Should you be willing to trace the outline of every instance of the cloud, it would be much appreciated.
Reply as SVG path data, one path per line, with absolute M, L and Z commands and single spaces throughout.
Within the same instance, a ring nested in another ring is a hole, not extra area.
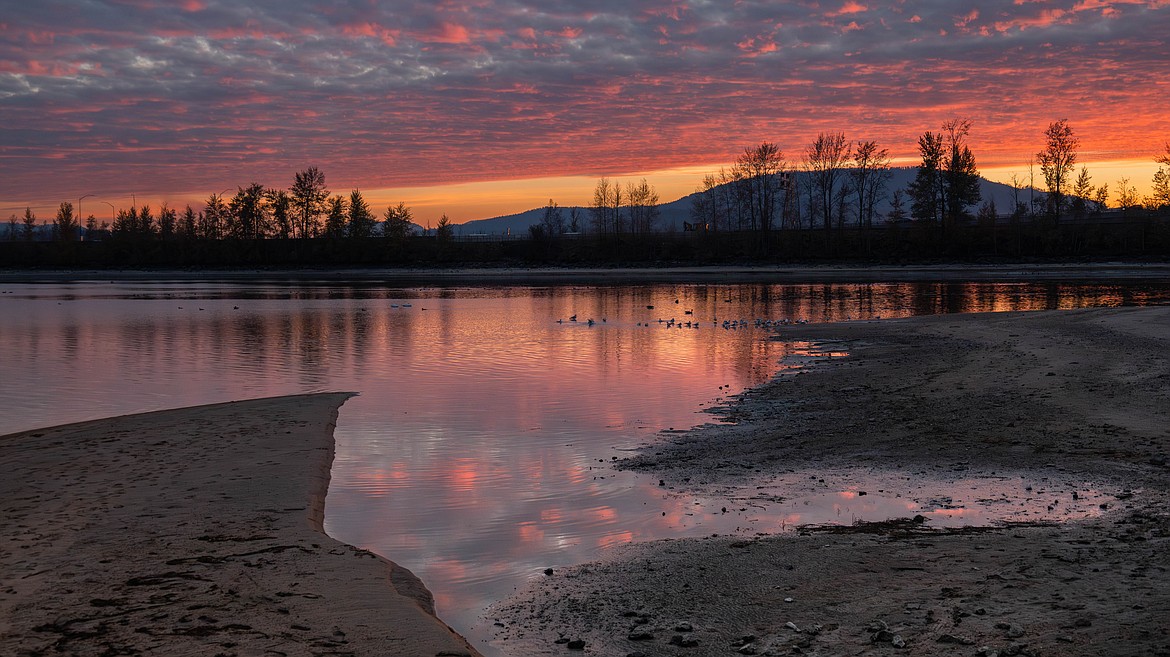
M 1170 33 L 1170 1 L 1054 0 L 1039 2 L 990 1 L 969 12 L 922 0 L 888 4 L 692 0 L 598 1 L 586 7 L 568 0 L 397 2 L 274 0 L 241 3 L 222 0 L 94 0 L 84 3 L 47 0 L 15 6 L 4 18 L 0 41 L 0 155 L 6 174 L 0 182 L 0 197 L 13 200 L 70 198 L 80 189 L 113 194 L 211 191 L 252 181 L 286 186 L 295 171 L 316 164 L 343 187 L 385 187 L 549 175 L 600 175 L 729 160 L 745 146 L 767 139 L 795 154 L 821 130 L 842 130 L 852 137 L 878 140 L 898 155 L 913 155 L 916 136 L 955 115 L 973 118 L 976 156 L 988 163 L 1028 157 L 1049 121 L 1068 117 L 1087 150 L 1120 155 L 1163 142 L 1168 121 L 1163 82 L 1170 71 L 1163 34 Z

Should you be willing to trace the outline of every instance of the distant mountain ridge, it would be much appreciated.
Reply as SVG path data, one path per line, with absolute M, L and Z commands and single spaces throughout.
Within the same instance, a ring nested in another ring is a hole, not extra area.
M 457 234 L 464 235 L 483 234 L 487 235 L 518 234 L 527 234 L 530 226 L 542 220 L 545 208 L 541 207 L 513 214 L 469 221 L 454 226 Z M 691 221 L 692 193 L 676 200 L 659 205 L 660 214 L 657 223 L 657 231 L 683 231 L 683 221 Z M 988 180 L 980 177 L 980 188 L 983 202 L 993 201 L 1000 215 L 1010 213 L 1013 205 L 1013 188 L 1009 185 Z M 888 183 L 886 198 L 874 208 L 882 219 L 890 211 L 890 198 L 894 190 L 904 190 L 913 181 L 918 167 L 891 168 L 891 177 Z M 577 207 L 584 230 L 588 230 L 590 219 L 589 208 L 578 206 L 562 206 L 561 210 L 567 223 L 569 213 L 573 207 Z M 1027 202 L 1027 188 L 1020 191 L 1021 201 Z M 904 205 L 907 214 L 910 208 L 910 199 L 905 196 Z M 1036 189 L 1037 196 L 1044 193 Z

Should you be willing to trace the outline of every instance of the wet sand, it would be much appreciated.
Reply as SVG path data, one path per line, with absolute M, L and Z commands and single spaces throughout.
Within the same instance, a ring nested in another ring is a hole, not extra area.
M 677 494 L 703 496 L 735 514 L 763 490 L 796 498 L 824 487 L 821 477 L 879 487 L 871 494 L 889 494 L 886 488 L 970 479 L 1042 481 L 1013 500 L 978 500 L 975 505 L 1022 504 L 1052 507 L 1082 504 L 1087 493 L 1105 494 L 1090 519 L 942 529 L 927 517 L 810 528 L 768 536 L 729 536 L 663 541 L 620 548 L 602 562 L 555 570 L 489 611 L 499 624 L 496 641 L 511 654 L 564 654 L 570 645 L 589 654 L 622 655 L 1170 655 L 1170 307 L 943 316 L 785 328 L 780 339 L 819 341 L 826 351 L 848 352 L 747 392 L 721 411 L 728 422 L 665 436 L 619 466 L 647 472 Z
M 366 551 L 331 539 L 322 532 L 323 512 L 333 456 L 333 431 L 339 408 L 350 395 L 339 393 L 272 398 L 128 416 L 0 436 L 0 497 L 3 501 L 4 540 L 0 548 L 0 652 L 5 655 L 395 655 L 478 655 L 463 639 L 434 616 L 430 594 L 412 573 Z

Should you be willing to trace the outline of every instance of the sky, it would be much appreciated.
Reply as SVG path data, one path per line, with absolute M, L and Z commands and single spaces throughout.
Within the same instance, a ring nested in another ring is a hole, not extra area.
M 81 201 L 84 216 L 142 203 L 201 206 L 206 197 L 254 182 L 288 188 L 296 172 L 316 165 L 335 194 L 360 189 L 376 208 L 405 200 L 423 224 L 446 213 L 456 222 L 537 208 L 552 198 L 562 205 L 587 204 L 597 177 L 649 179 L 665 202 L 693 191 L 703 177 L 763 140 L 777 143 L 792 163 L 821 131 L 842 131 L 850 139 L 877 140 L 903 165 L 915 164 L 917 137 L 954 117 L 973 120 L 970 142 L 981 170 L 991 178 L 1027 177 L 1027 160 L 1041 149 L 1047 124 L 1066 118 L 1081 141 L 1080 160 L 1100 184 L 1127 175 L 1144 190 L 1170 135 L 1170 0 L 817 1 L 707 0 L 439 0 L 428 2 L 270 0 L 0 0 L 0 217 L 31 208 L 49 217 L 61 201 Z

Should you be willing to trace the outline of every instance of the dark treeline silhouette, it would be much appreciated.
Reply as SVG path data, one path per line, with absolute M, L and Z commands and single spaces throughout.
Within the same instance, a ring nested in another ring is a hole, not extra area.
M 659 227 L 659 194 L 644 180 L 623 184 L 601 177 L 588 209 L 570 208 L 568 214 L 551 199 L 523 239 L 456 234 L 453 222 L 444 214 L 435 229 L 420 230 L 406 204 L 389 205 L 379 217 L 356 188 L 347 195 L 331 195 L 321 171 L 314 166 L 296 173 L 289 189 L 268 188 L 256 182 L 239 188 L 231 198 L 212 193 L 200 209 L 139 206 L 116 210 L 112 224 L 99 224 L 91 214 L 82 226 L 71 202 L 62 202 L 51 225 L 39 224 L 31 209 L 9 218 L 5 240 L 0 240 L 0 267 L 202 267 L 413 266 L 483 263 L 518 264 L 726 263 L 854 259 L 896 261 L 987 258 L 1062 258 L 1166 255 L 1170 203 L 1170 143 L 1159 157 L 1151 194 L 1142 200 L 1127 179 L 1118 180 L 1111 209 L 1109 184 L 1094 186 L 1086 166 L 1075 172 L 1079 141 L 1065 119 L 1051 123 L 1044 134 L 1044 145 L 1030 165 L 1026 187 L 1013 175 L 1011 207 L 1002 214 L 992 199 L 982 200 L 976 157 L 967 143 L 973 124 L 964 118 L 943 122 L 940 132 L 925 131 L 917 141 L 921 162 L 905 189 L 891 189 L 891 156 L 876 141 L 850 140 L 842 133 L 821 133 L 805 148 L 799 162 L 790 163 L 777 145 L 768 141 L 744 150 L 730 168 L 706 176 L 691 198 L 690 218 L 681 234 Z M 1045 190 L 1037 188 L 1033 165 L 1038 162 Z

